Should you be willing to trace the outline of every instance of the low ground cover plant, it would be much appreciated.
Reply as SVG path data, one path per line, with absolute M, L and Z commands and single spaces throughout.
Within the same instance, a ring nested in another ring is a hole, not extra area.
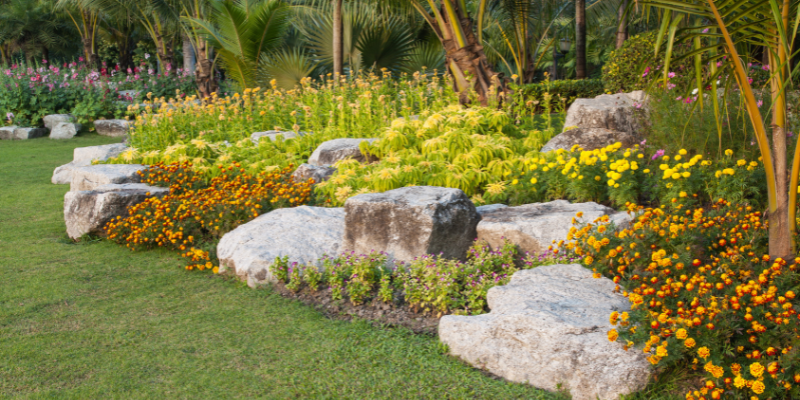
M 332 300 L 348 300 L 354 305 L 360 305 L 369 300 L 376 299 L 384 303 L 409 306 L 416 312 L 439 317 L 446 314 L 475 315 L 487 312 L 486 293 L 491 287 L 506 284 L 515 271 L 549 264 L 574 262 L 574 259 L 558 254 L 558 250 L 549 251 L 539 255 L 521 254 L 515 245 L 507 241 L 498 249 L 493 249 L 485 242 L 477 241 L 468 252 L 466 261 L 446 259 L 440 256 L 421 256 L 407 263 L 389 261 L 386 253 L 378 252 L 367 254 L 344 253 L 338 256 L 326 257 L 320 260 L 321 267 L 288 262 L 288 258 L 277 258 L 270 268 L 274 277 L 289 290 L 296 292 L 306 287 L 313 292 L 330 287 Z
M 759 398 L 786 399 L 800 397 L 800 372 L 797 349 L 799 334 L 795 297 L 800 287 L 800 276 L 797 271 L 800 259 L 774 259 L 767 255 L 767 224 L 759 208 L 720 199 L 707 207 L 646 208 L 630 204 L 628 208 L 638 214 L 631 226 L 616 233 L 595 224 L 572 228 L 566 248 L 582 258 L 582 262 L 599 276 L 606 276 L 618 284 L 618 288 L 632 303 L 632 311 L 611 313 L 610 322 L 618 327 L 608 333 L 609 341 L 623 341 L 629 351 L 644 351 L 657 369 L 688 368 L 694 375 L 703 377 L 701 384 L 686 394 L 686 399 L 755 399 Z
M 162 247 L 179 251 L 188 261 L 186 270 L 217 270 L 216 245 L 221 237 L 226 233 L 266 212 L 283 207 L 303 205 L 310 199 L 310 182 L 294 182 L 291 177 L 292 168 L 250 175 L 238 164 L 233 163 L 208 183 L 191 170 L 189 163 L 155 164 L 142 173 L 142 183 L 170 188 L 170 193 L 162 198 L 154 197 L 129 208 L 129 217 L 118 217 L 104 228 L 108 238 L 133 250 Z

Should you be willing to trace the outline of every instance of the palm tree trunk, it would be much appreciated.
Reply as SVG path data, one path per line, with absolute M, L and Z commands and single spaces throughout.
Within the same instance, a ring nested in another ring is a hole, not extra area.
M 217 83 L 215 79 L 213 68 L 213 62 L 208 55 L 206 41 L 198 38 L 197 37 L 196 42 L 195 54 L 197 61 L 195 75 L 195 77 L 199 93 L 201 98 L 206 98 L 210 97 L 212 93 L 217 91 Z
M 195 72 L 195 64 L 196 60 L 194 52 L 194 48 L 190 39 L 189 36 L 184 33 L 183 36 L 183 46 L 182 44 L 183 52 L 183 68 L 186 74 Z
M 335 81 L 338 81 L 338 76 L 343 76 L 343 33 L 342 10 L 342 6 L 343 0 L 333 0 L 333 70 Z
M 576 79 L 584 79 L 586 76 L 586 33 L 585 0 L 575 0 L 576 16 L 575 20 L 576 22 Z
M 628 37 L 627 24 L 627 19 L 625 15 L 625 12 L 627 8 L 628 2 L 627 0 L 623 0 L 620 5 L 618 12 L 618 28 L 616 36 L 616 49 L 621 48 Z

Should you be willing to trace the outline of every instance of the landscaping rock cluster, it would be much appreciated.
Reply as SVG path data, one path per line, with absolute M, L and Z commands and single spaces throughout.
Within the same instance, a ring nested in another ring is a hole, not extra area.
M 368 161 L 366 155 L 362 154 L 360 147 L 360 143 L 365 142 L 371 143 L 378 139 L 371 139 L 364 138 L 360 139 L 336 139 L 324 142 L 314 151 L 308 160 L 308 164 L 314 166 L 329 167 L 341 160 L 351 158 L 361 162 Z
M 48 130 L 44 128 L 25 128 L 14 126 L 10 126 L 8 127 L 0 127 L 0 140 L 24 140 L 36 138 L 43 137 L 48 135 Z
M 617 142 L 622 143 L 623 147 L 631 147 L 640 141 L 644 132 L 643 119 L 639 114 L 640 109 L 646 113 L 646 95 L 642 90 L 629 93 L 622 93 L 611 95 L 606 94 L 597 96 L 593 99 L 576 99 L 568 109 L 564 127 L 570 129 L 552 138 L 540 151 L 544 152 L 559 149 L 569 150 L 576 144 L 585 150 L 592 150 L 601 148 Z
M 25 140 L 48 136 L 52 139 L 70 139 L 76 135 L 81 129 L 81 124 L 75 123 L 75 118 L 68 114 L 55 114 L 43 117 L 44 128 L 32 127 L 23 127 L 15 126 L 0 127 L 0 140 Z
M 442 316 L 439 326 L 439 339 L 449 346 L 450 352 L 473 365 L 514 382 L 525 382 L 545 390 L 567 389 L 574 400 L 617 399 L 621 395 L 643 389 L 650 375 L 646 354 L 638 350 L 625 351 L 622 344 L 609 342 L 607 332 L 613 328 L 608 320 L 611 311 L 629 311 L 630 303 L 626 298 L 614 292 L 615 284 L 607 278 L 595 279 L 590 271 L 578 264 L 545 266 L 516 272 L 508 285 L 490 288 L 486 297 L 491 313 L 475 316 Z
M 127 149 L 127 146 L 123 144 L 108 144 L 110 145 L 93 146 L 89 147 L 75 148 L 73 152 L 73 161 L 67 164 L 57 167 L 54 171 L 52 179 L 52 183 L 57 184 L 70 184 L 72 181 L 73 170 L 78 167 L 89 166 L 95 161 L 104 161 L 117 156 Z

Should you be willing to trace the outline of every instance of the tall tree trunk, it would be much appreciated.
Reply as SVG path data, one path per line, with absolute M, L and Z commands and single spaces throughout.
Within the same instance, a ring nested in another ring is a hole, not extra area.
M 333 0 L 333 71 L 335 80 L 338 81 L 337 75 L 341 77 L 344 73 L 343 68 L 343 33 L 342 10 L 342 6 L 343 0 Z
M 189 36 L 184 33 L 183 36 L 183 46 L 182 44 L 183 52 L 183 68 L 186 74 L 193 73 L 195 72 L 195 64 L 196 60 L 193 46 Z
M 206 41 L 201 39 L 196 39 L 196 44 L 195 51 L 197 63 L 196 66 L 195 76 L 198 89 L 201 98 L 205 98 L 210 97 L 212 93 L 217 91 L 217 83 L 215 79 L 213 68 L 213 62 L 210 58 L 207 49 Z
M 576 79 L 584 79 L 586 76 L 586 31 L 585 0 L 575 0 L 576 15 L 575 19 L 576 23 Z
M 133 55 L 131 50 L 133 46 L 132 31 L 124 30 L 125 36 L 118 41 L 119 51 L 119 55 L 118 62 L 122 70 L 126 70 L 134 67 Z
M 451 21 L 443 5 L 440 12 L 443 16 L 444 27 L 450 31 L 449 39 L 442 40 L 446 55 L 446 64 L 454 78 L 454 85 L 459 94 L 459 101 L 463 104 L 469 104 L 469 84 L 478 96 L 479 103 L 484 106 L 488 105 L 488 98 L 490 87 L 494 84 L 498 85 L 497 91 L 499 93 L 505 90 L 505 84 L 502 75 L 494 72 L 488 62 L 482 47 L 478 41 L 473 29 L 471 20 L 458 7 L 457 12 L 458 20 Z M 456 29 L 463 33 L 465 42 L 462 47 L 456 38 Z
M 620 5 L 618 12 L 618 28 L 616 36 L 616 49 L 623 47 L 625 41 L 628 37 L 627 20 L 625 14 L 628 4 L 628 0 L 623 0 Z

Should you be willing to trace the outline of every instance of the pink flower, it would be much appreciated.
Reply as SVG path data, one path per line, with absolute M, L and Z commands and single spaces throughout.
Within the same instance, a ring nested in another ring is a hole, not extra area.
M 48 62 L 46 59 L 42 59 L 42 63 L 45 64 L 49 63 Z
M 768 65 L 763 65 L 762 68 L 762 70 L 767 71 L 769 71 L 770 70 L 770 66 Z
M 652 156 L 651 160 L 656 160 L 656 159 L 661 157 L 665 154 L 665 150 L 661 149 L 660 149 Z
M 645 70 L 642 76 L 642 77 L 646 77 L 650 71 L 649 65 Z
M 668 78 L 672 78 L 676 76 L 677 75 L 673 72 L 669 72 L 668 74 Z
M 84 62 L 84 59 L 81 55 L 79 58 L 79 62 Z
M 758 100 L 757 102 L 757 106 L 760 107 L 763 105 L 763 101 L 762 100 Z
M 708 33 L 709 29 L 710 28 L 706 28 L 701 32 L 704 33 Z

